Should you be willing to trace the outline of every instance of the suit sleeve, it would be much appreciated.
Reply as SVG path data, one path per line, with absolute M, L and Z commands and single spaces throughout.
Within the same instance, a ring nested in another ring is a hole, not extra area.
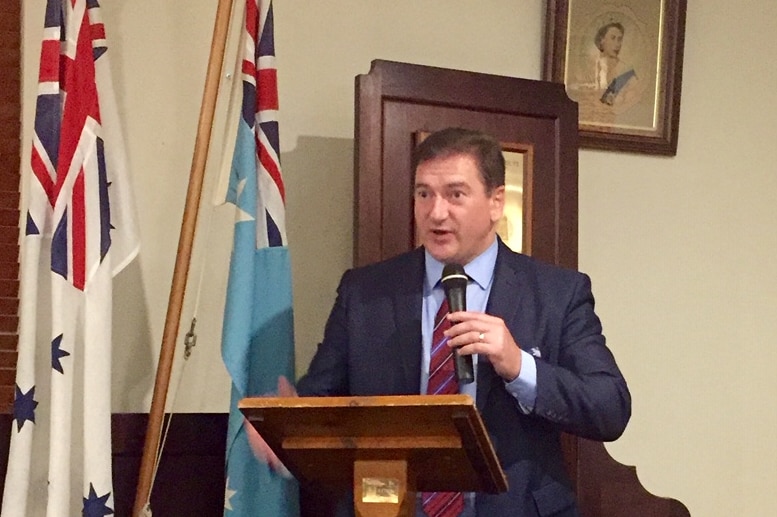
M 594 300 L 591 290 L 590 278 L 583 274 L 575 274 L 564 309 L 561 313 L 559 340 L 557 361 L 537 360 L 537 397 L 534 410 L 536 415 L 557 425 L 564 431 L 593 440 L 610 441 L 617 439 L 623 432 L 631 414 L 631 398 L 625 381 L 610 350 L 607 348 L 600 321 L 594 311 Z
M 343 276 L 338 287 L 336 301 L 330 313 L 325 329 L 323 341 L 319 344 L 307 372 L 297 383 L 297 391 L 302 396 L 338 396 L 347 395 L 349 390 L 347 374 L 348 341 L 349 337 L 347 321 L 347 309 L 350 296 L 349 280 L 352 275 L 352 271 L 347 271 Z

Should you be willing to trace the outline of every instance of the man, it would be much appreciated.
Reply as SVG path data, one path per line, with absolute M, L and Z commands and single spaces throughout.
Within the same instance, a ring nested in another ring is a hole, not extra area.
M 445 297 L 439 281 L 444 264 L 461 263 L 472 280 L 467 287 L 468 310 L 448 314 L 447 346 L 461 354 L 474 356 L 476 382 L 462 386 L 460 391 L 473 395 L 508 481 L 508 492 L 501 494 L 465 494 L 461 516 L 578 516 L 572 489 L 565 472 L 559 436 L 562 431 L 597 440 L 613 440 L 621 435 L 630 416 L 630 394 L 602 335 L 587 275 L 541 263 L 527 256 L 512 252 L 497 236 L 495 228 L 504 213 L 504 161 L 499 143 L 487 135 L 466 129 L 450 128 L 430 135 L 415 151 L 414 215 L 421 247 L 385 261 L 348 271 L 344 275 L 320 345 L 305 376 L 296 385 L 301 396 L 390 395 L 427 393 L 434 318 Z M 350 498 L 340 506 L 347 510 Z

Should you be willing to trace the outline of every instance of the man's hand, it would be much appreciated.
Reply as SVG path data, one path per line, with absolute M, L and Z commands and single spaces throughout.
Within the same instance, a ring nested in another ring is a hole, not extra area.
M 282 463 L 275 453 L 247 419 L 244 419 L 244 426 L 251 449 L 257 459 L 262 462 L 267 464 L 276 472 L 286 478 L 292 478 L 291 474 Z M 296 397 L 297 393 L 293 386 L 284 376 L 280 376 L 278 380 L 277 392 L 279 397 Z
M 458 353 L 463 355 L 480 354 L 488 357 L 496 372 L 504 379 L 509 382 L 517 378 L 521 370 L 521 349 L 514 339 L 501 318 L 478 312 L 461 311 L 452 313 L 447 316 L 452 321 L 452 327 L 444 333 L 449 337 L 448 346 L 458 348 Z
M 298 395 L 294 387 L 288 380 L 285 376 L 279 376 L 278 380 L 277 391 L 279 397 L 297 397 Z

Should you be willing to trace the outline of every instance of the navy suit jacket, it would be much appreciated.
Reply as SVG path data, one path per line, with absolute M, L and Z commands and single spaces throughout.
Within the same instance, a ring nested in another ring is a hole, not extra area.
M 519 347 L 537 357 L 537 397 L 533 412 L 524 414 L 484 355 L 478 361 L 476 403 L 508 480 L 509 491 L 499 495 L 479 494 L 475 497 L 478 516 L 578 516 L 573 492 L 564 468 L 560 439 L 561 431 L 595 440 L 610 441 L 621 435 L 630 416 L 631 401 L 627 385 L 605 343 L 600 322 L 594 311 L 594 301 L 587 275 L 550 265 L 511 251 L 500 240 L 493 284 L 485 312 L 503 319 Z M 347 396 L 420 394 L 422 289 L 424 278 L 424 251 L 420 248 L 379 263 L 347 271 L 341 279 L 337 299 L 326 326 L 325 333 L 307 372 L 296 386 L 301 396 Z M 344 501 L 343 508 L 350 507 L 350 501 Z

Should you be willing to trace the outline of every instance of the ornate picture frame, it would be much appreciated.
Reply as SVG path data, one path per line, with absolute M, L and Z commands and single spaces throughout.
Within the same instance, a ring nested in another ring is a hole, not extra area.
M 673 156 L 677 153 L 685 24 L 687 0 L 547 0 L 543 79 L 563 83 L 570 98 L 579 104 L 579 147 Z

